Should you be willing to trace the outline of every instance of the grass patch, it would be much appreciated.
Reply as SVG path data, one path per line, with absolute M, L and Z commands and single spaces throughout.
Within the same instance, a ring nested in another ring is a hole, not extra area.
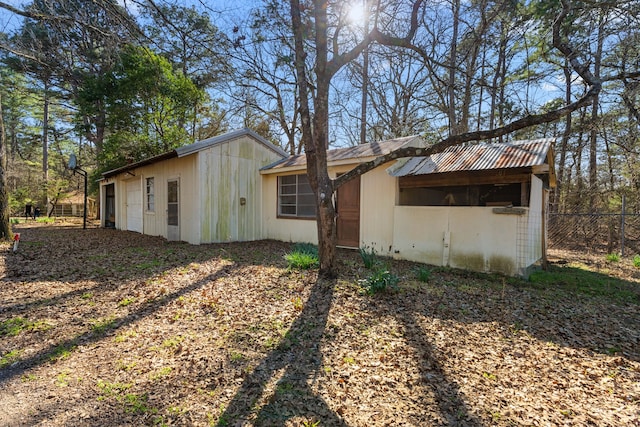
M 0 359 L 0 369 L 7 367 L 19 361 L 22 352 L 23 351 L 15 349 L 17 350 L 12 350 L 4 354 Z
M 318 249 L 317 246 L 309 243 L 298 243 L 293 246 L 292 252 L 285 254 L 284 258 L 288 263 L 288 267 L 291 269 L 310 269 L 318 267 L 319 263 Z
M 55 222 L 55 218 L 45 217 L 38 217 L 36 220 L 37 223 L 51 224 Z
M 48 355 L 48 360 L 54 362 L 58 361 L 63 360 L 69 357 L 73 351 L 77 348 L 77 344 L 73 342 L 66 344 L 61 344 L 54 348 L 52 352 Z
M 153 260 L 145 262 L 135 265 L 136 269 L 144 271 L 151 270 L 161 266 L 162 262 L 158 260 Z
M 149 412 L 154 414 L 158 411 L 154 408 L 149 408 L 147 403 L 148 401 L 148 396 L 145 392 L 144 394 L 130 393 L 129 391 L 132 386 L 132 383 L 127 383 L 107 382 L 99 379 L 96 384 L 101 394 L 98 398 L 98 400 L 104 400 L 107 398 L 113 398 L 117 401 L 125 406 L 125 412 L 135 414 L 141 414 Z
M 562 266 L 551 265 L 547 271 L 537 271 L 532 273 L 529 278 L 529 282 L 538 287 L 557 290 L 564 290 L 593 297 L 605 297 L 620 301 L 640 303 L 640 287 L 634 283 L 600 273 L 589 270 L 587 266 L 580 264 L 570 264 Z
M 116 319 L 112 317 L 102 319 L 98 319 L 91 321 L 91 331 L 97 335 L 103 335 L 115 327 L 116 323 Z
M 20 317 L 17 317 L 0 322 L 0 336 L 16 336 L 25 331 L 36 332 L 49 330 L 53 326 L 44 320 L 33 322 Z
M 123 307 L 125 307 L 135 302 L 135 297 L 126 297 L 119 301 L 118 306 Z
M 17 318 L 8 319 L 4 321 L 0 322 L 0 336 L 16 336 L 28 328 L 29 323 L 26 319 L 19 317 L 15 317 Z

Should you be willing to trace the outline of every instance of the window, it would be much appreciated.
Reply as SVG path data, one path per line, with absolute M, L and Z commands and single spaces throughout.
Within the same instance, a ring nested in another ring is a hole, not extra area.
M 150 212 L 154 212 L 155 210 L 154 187 L 154 178 L 152 177 L 146 179 L 146 210 Z
M 528 197 L 528 187 L 520 183 L 511 183 L 509 184 L 494 184 L 459 186 L 408 187 L 400 187 L 399 205 L 418 206 L 527 206 Z
M 315 197 L 311 188 L 306 175 L 290 175 L 278 177 L 278 215 L 288 217 L 316 218 L 316 213 Z

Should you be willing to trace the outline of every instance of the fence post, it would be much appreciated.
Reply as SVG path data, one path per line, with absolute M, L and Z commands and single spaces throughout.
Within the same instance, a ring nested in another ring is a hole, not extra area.
M 625 222 L 626 200 L 626 195 L 622 194 L 622 201 L 621 222 L 620 226 L 621 242 L 621 257 L 624 257 L 625 247 Z

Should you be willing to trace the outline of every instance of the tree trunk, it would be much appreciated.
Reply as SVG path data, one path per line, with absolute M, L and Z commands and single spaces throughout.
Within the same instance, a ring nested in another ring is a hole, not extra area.
M 597 209 L 597 193 L 598 189 L 597 174 L 597 142 L 599 123 L 598 124 L 599 96 L 595 96 L 593 102 L 592 107 L 591 126 L 589 156 L 589 197 L 591 210 Z M 599 79 L 603 49 L 604 35 L 604 26 L 605 18 L 601 16 L 599 19 L 598 32 L 598 36 L 596 52 L 594 56 L 594 76 Z
M 367 137 L 366 133 L 367 127 L 367 113 L 369 76 L 369 49 L 368 47 L 363 50 L 363 63 L 362 86 L 361 113 L 360 144 L 364 144 L 367 143 Z M 365 14 L 364 21 L 364 31 L 366 35 L 369 31 L 369 13 L 367 0 L 363 0 L 363 9 Z
M 556 212 L 561 212 L 560 205 L 564 205 L 563 194 L 565 186 L 564 186 L 567 150 L 569 139 L 572 133 L 572 114 L 567 114 L 565 122 L 565 127 L 561 142 L 558 166 L 558 178 L 554 196 L 554 203 L 552 208 Z M 565 61 L 564 71 L 565 85 L 565 104 L 571 104 L 572 89 L 571 78 L 572 71 L 567 61 Z M 566 183 L 570 183 L 568 179 Z
M 9 211 L 8 194 L 6 175 L 7 160 L 6 147 L 6 138 L 3 119 L 1 93 L 0 96 L 0 239 L 12 239 L 13 235 L 11 230 L 9 217 L 10 213 Z
M 455 82 L 457 55 L 457 43 L 459 24 L 460 0 L 453 0 L 452 5 L 453 11 L 453 25 L 451 43 L 449 57 L 449 67 L 447 87 L 448 99 L 448 115 L 450 135 L 455 135 L 459 134 L 458 123 L 456 111 L 455 92 Z
M 49 111 L 49 84 L 48 80 L 44 80 L 44 97 L 43 114 L 42 137 L 42 153 L 43 151 L 42 170 L 43 188 L 44 193 L 42 197 L 42 202 L 44 206 L 48 206 L 48 190 L 47 192 L 48 184 L 48 145 Z

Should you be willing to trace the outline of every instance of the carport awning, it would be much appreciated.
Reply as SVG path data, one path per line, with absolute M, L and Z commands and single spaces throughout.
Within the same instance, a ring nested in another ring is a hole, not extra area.
M 554 141 L 553 137 L 544 139 L 528 140 L 505 143 L 483 143 L 468 145 L 459 145 L 450 147 L 442 152 L 423 157 L 413 157 L 388 170 L 391 176 L 400 177 L 438 173 L 530 167 L 543 173 L 548 173 L 554 176 L 553 167 L 553 155 L 552 146 Z

